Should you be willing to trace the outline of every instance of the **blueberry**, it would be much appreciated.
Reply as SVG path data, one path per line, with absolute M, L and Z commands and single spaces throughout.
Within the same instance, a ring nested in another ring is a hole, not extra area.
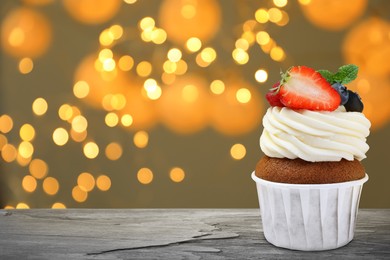
M 348 90 L 349 94 L 349 98 L 347 102 L 347 103 L 343 104 L 346 109 L 346 111 L 353 112 L 353 111 L 358 112 L 362 112 L 364 107 L 361 99 L 359 95 L 356 93 L 350 90 Z
M 346 104 L 349 98 L 349 92 L 345 86 L 340 83 L 334 83 L 332 86 L 339 94 L 341 98 L 341 102 L 340 105 L 342 105 Z

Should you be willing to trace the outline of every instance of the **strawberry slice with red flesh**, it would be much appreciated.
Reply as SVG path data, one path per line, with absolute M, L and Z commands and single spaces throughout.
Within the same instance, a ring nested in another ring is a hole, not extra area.
M 270 91 L 266 94 L 266 98 L 270 105 L 273 106 L 283 107 L 285 106 L 281 103 L 280 98 L 279 92 L 275 90 L 279 87 L 280 83 L 281 82 L 276 82 L 278 83 L 275 83 Z
M 279 91 L 280 101 L 283 105 L 292 109 L 302 109 L 313 110 L 332 111 L 338 108 L 341 102 L 340 96 L 336 90 L 317 72 L 313 69 L 305 66 L 294 66 L 283 75 L 282 76 L 282 80 L 278 90 Z

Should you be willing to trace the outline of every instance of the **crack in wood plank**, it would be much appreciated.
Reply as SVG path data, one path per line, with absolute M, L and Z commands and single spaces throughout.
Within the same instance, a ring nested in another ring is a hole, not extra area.
M 159 248 L 173 246 L 191 243 L 195 243 L 204 240 L 212 240 L 231 239 L 238 238 L 240 234 L 233 234 L 229 236 L 219 237 L 213 237 L 207 238 L 208 236 L 212 236 L 217 234 L 202 234 L 204 235 L 195 236 L 191 239 L 187 240 L 164 244 L 154 245 L 150 245 L 137 247 L 121 248 L 114 249 L 101 251 L 102 252 L 92 253 L 88 253 L 85 255 L 99 255 L 116 252 L 125 251 L 137 250 L 144 249 Z M 219 249 L 214 249 L 213 253 L 214 252 L 216 253 L 223 252 Z M 187 250 L 188 251 L 202 252 L 203 251 Z M 198 239 L 201 238 L 203 239 Z M 211 251 L 206 251 L 209 252 Z

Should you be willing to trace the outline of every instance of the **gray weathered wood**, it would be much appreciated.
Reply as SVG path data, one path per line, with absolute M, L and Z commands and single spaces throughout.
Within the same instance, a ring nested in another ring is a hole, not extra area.
M 78 209 L 56 210 L 32 209 L 34 210 L 0 210 L 0 259 L 158 259 L 316 259 L 320 258 L 345 259 L 390 259 L 390 210 L 383 209 L 373 210 L 360 210 L 354 240 L 346 246 L 335 250 L 316 252 L 304 252 L 288 250 L 275 247 L 267 243 L 262 233 L 258 209 L 157 209 L 153 210 L 131 209 L 116 209 L 112 210 L 92 209 Z

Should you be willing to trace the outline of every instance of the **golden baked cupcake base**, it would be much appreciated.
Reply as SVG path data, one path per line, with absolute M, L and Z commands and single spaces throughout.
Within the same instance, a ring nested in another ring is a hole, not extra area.
M 321 184 L 345 182 L 362 179 L 365 175 L 365 170 L 362 164 L 358 160 L 350 161 L 343 159 L 337 162 L 308 162 L 301 159 L 273 158 L 264 155 L 257 164 L 255 172 L 256 176 L 262 179 L 274 182 L 297 184 Z

